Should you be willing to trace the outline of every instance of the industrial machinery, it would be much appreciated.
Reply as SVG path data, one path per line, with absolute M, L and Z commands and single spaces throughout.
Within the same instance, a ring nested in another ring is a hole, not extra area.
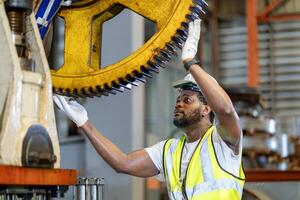
M 1 53 L 0 66 L 1 70 L 0 81 L 1 81 L 0 88 L 1 131 L 0 136 L 0 197 L 3 199 L 14 199 L 49 198 L 53 196 L 61 196 L 64 192 L 69 184 L 76 183 L 76 170 L 60 170 L 60 151 L 56 129 L 52 98 L 52 89 L 51 78 L 48 64 L 32 10 L 32 1 L 28 0 L 19 1 L 17 0 L 8 0 L 6 1 L 0 1 L 0 43 Z
M 170 61 L 171 56 L 175 54 L 176 50 L 181 48 L 187 36 L 188 22 L 204 14 L 204 10 L 207 4 L 201 0 L 167 0 L 163 1 L 159 0 L 109 0 L 99 1 L 87 0 L 71 4 L 71 6 L 63 9 L 57 14 L 64 19 L 65 26 L 64 55 L 64 61 L 62 66 L 53 66 L 51 73 L 53 82 L 54 92 L 66 95 L 86 97 L 100 96 L 124 90 L 127 84 L 135 84 L 136 81 L 145 81 L 145 77 L 151 77 L 151 73 L 157 73 L 160 67 L 163 67 L 166 62 Z M 105 67 L 101 67 L 101 35 L 103 23 L 121 12 L 125 7 L 148 19 L 155 23 L 158 31 L 141 47 L 132 54 L 117 63 Z M 83 40 L 83 43 L 77 42 Z
M 52 92 L 77 97 L 89 97 L 113 94 L 117 91 L 121 92 L 131 84 L 133 85 L 138 81 L 145 81 L 145 77 L 151 77 L 151 73 L 157 73 L 166 62 L 170 61 L 172 55 L 176 55 L 176 51 L 181 48 L 187 36 L 188 22 L 204 14 L 204 9 L 207 4 L 201 0 L 150 0 L 102 0 L 58 1 L 37 1 L 41 5 L 46 2 L 48 6 L 36 20 L 33 11 L 33 0 L 0 0 L 0 66 L 1 70 L 0 79 L 0 171 L 3 175 L 0 179 L 0 199 L 49 199 L 53 197 L 62 197 L 68 186 L 77 184 L 77 192 L 76 199 L 85 199 L 83 192 L 82 185 L 89 189 L 84 191 L 94 195 L 96 186 L 103 186 L 103 182 L 98 180 L 81 179 L 76 183 L 76 171 L 60 169 L 60 152 L 52 100 Z M 131 55 L 117 63 L 102 68 L 100 59 L 101 47 L 101 27 L 103 23 L 121 12 L 125 7 L 156 23 L 158 31 L 144 45 Z M 55 66 L 50 71 L 40 35 L 44 36 L 53 16 L 62 4 L 71 5 L 60 10 L 58 15 L 63 18 L 65 23 L 64 44 L 64 61 L 62 66 Z M 82 43 L 78 43 L 79 37 L 84 39 Z
M 53 109 L 52 96 L 51 78 L 46 57 L 44 53 L 42 43 L 39 38 L 39 34 L 32 10 L 32 1 L 0 1 L 1 17 L 0 23 L 1 39 L 0 38 L 1 54 L 0 64 L 1 72 L 1 98 L 0 102 L 1 114 L 0 156 L 0 163 L 6 165 L 55 168 L 59 168 L 60 158 L 60 154 Z

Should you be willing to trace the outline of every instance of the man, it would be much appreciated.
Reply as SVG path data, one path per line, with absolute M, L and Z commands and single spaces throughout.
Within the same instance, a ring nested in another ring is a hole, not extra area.
M 201 199 L 223 199 L 227 200 L 237 199 L 241 199 L 244 182 L 244 174 L 241 165 L 241 155 L 242 133 L 238 123 L 238 117 L 228 96 L 215 80 L 202 69 L 194 58 L 197 51 L 197 47 L 200 35 L 200 26 L 201 20 L 195 20 L 189 24 L 189 34 L 184 46 L 182 53 L 182 60 L 186 69 L 189 73 L 184 80 L 176 82 L 173 87 L 180 89 L 180 94 L 177 99 L 174 114 L 174 124 L 185 133 L 183 136 L 163 141 L 149 148 L 139 150 L 126 154 L 99 132 L 94 127 L 88 120 L 87 113 L 85 109 L 74 100 L 69 100 L 61 96 L 55 95 L 54 100 L 60 109 L 65 112 L 70 119 L 76 123 L 78 127 L 81 127 L 101 157 L 113 168 L 118 172 L 141 177 L 146 177 L 157 176 L 157 178 L 166 180 L 169 198 L 173 200 L 190 199 L 196 200 Z M 212 109 L 216 117 L 217 125 L 213 125 L 213 116 Z

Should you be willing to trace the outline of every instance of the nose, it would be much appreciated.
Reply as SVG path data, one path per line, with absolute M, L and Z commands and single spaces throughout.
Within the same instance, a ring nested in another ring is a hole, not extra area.
M 183 106 L 183 102 L 180 100 L 179 99 L 176 103 L 175 109 L 176 108 L 182 108 Z

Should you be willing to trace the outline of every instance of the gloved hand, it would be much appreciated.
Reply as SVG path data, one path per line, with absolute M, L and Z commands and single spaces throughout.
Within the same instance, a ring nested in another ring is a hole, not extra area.
M 183 62 L 187 60 L 188 59 L 193 59 L 195 56 L 197 52 L 198 42 L 200 38 L 201 26 L 201 19 L 197 19 L 189 23 L 189 30 L 187 39 L 183 47 L 182 52 L 182 60 Z
M 67 97 L 59 95 L 54 95 L 53 98 L 54 101 L 60 110 L 64 112 L 70 120 L 71 120 L 79 127 L 81 127 L 88 119 L 88 117 L 86 109 L 76 101 L 72 98 Z

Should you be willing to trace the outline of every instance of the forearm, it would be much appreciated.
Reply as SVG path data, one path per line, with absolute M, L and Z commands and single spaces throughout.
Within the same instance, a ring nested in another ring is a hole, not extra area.
M 190 72 L 193 76 L 201 89 L 202 92 L 205 97 L 208 104 L 217 115 L 223 115 L 234 114 L 234 109 L 231 101 L 228 95 L 227 94 L 219 84 L 199 66 L 195 64 L 190 67 Z
M 153 163 L 147 152 L 143 149 L 142 149 L 126 154 L 123 152 L 114 144 L 107 138 L 103 135 L 88 121 L 81 127 L 88 138 L 100 156 L 113 168 L 119 173 L 124 173 L 136 176 L 143 177 L 148 177 L 153 176 L 159 173 L 159 172 Z
M 100 156 L 113 168 L 118 172 L 123 172 L 122 166 L 125 166 L 124 162 L 126 162 L 126 159 L 127 155 L 123 152 L 114 144 L 109 140 L 102 134 L 88 121 L 81 127 L 85 134 L 88 138 Z
M 83 106 L 79 104 L 74 100 L 58 95 L 54 95 L 53 98 L 54 101 L 61 111 L 62 110 L 79 128 L 80 126 L 100 156 L 113 168 L 118 172 L 137 176 L 146 177 L 153 176 L 159 173 L 157 168 L 156 168 L 147 152 L 143 149 L 142 149 L 126 154 L 123 152 L 114 144 L 97 130 L 88 120 L 87 112 Z

